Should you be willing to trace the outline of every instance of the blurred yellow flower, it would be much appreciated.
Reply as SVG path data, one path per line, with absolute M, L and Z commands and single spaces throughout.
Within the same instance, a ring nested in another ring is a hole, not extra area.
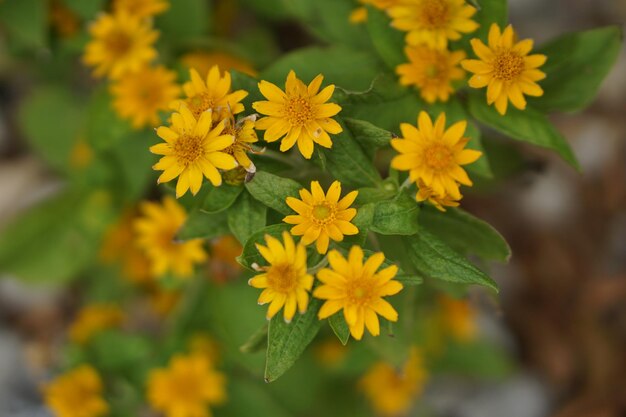
M 84 307 L 79 311 L 76 318 L 69 328 L 69 336 L 71 341 L 78 344 L 84 344 L 90 341 L 96 335 L 103 330 L 119 326 L 124 320 L 124 313 L 118 306 L 111 304 L 92 304 Z
M 164 317 L 168 315 L 178 304 L 183 295 L 180 289 L 169 289 L 163 288 L 156 282 L 152 282 L 144 284 L 144 287 L 147 293 L 147 299 L 150 307 L 159 316 Z
M 219 359 L 219 347 L 217 341 L 210 337 L 207 333 L 201 332 L 197 333 L 194 333 L 189 340 L 188 345 L 189 350 L 191 354 L 198 355 L 202 355 L 208 360 L 210 364 L 216 364 Z
M 153 29 L 148 21 L 123 13 L 103 14 L 88 28 L 93 39 L 86 46 L 83 62 L 88 65 L 94 67 L 94 74 L 99 77 L 106 76 L 115 79 L 126 73 L 139 70 L 155 58 L 158 52 L 152 47 L 158 36 L 158 32 Z
M 264 272 L 250 279 L 249 283 L 252 287 L 263 289 L 257 301 L 261 305 L 270 303 L 266 317 L 269 321 L 284 306 L 283 316 L 286 322 L 291 322 L 295 314 L 297 308 L 301 314 L 306 311 L 309 299 L 309 292 L 312 287 L 314 278 L 307 273 L 307 257 L 305 247 L 301 244 L 295 245 L 291 235 L 287 232 L 282 233 L 284 245 L 277 239 L 269 235 L 264 236 L 267 246 L 256 244 L 257 248 L 263 257 L 271 266 L 261 267 Z
M 229 134 L 224 134 L 225 122 L 220 122 L 212 127 L 212 111 L 203 112 L 198 121 L 189 109 L 184 105 L 179 108 L 179 113 L 172 114 L 170 127 L 161 126 L 156 131 L 158 136 L 166 142 L 150 146 L 150 152 L 163 156 L 152 168 L 163 172 L 158 179 L 158 183 L 168 182 L 178 177 L 176 188 L 176 197 L 180 199 L 189 189 L 194 196 L 198 193 L 205 177 L 216 187 L 222 185 L 222 177 L 218 169 L 228 170 L 238 166 L 234 157 L 224 151 L 234 143 L 235 137 Z
M 86 140 L 81 137 L 80 136 L 75 143 L 71 151 L 70 156 L 70 165 L 74 168 L 79 170 L 85 168 L 90 165 L 93 159 L 94 155 L 93 150 Z
M 498 112 L 502 115 L 506 113 L 508 101 L 521 110 L 525 109 L 526 105 L 524 94 L 531 96 L 543 96 L 543 90 L 536 82 L 545 78 L 546 74 L 538 69 L 546 62 L 547 56 L 540 54 L 528 55 L 532 49 L 534 43 L 530 38 L 518 42 L 512 26 L 508 25 L 502 33 L 495 22 L 490 28 L 487 46 L 478 37 L 471 40 L 472 47 L 479 60 L 467 59 L 460 64 L 468 71 L 475 74 L 469 79 L 469 87 L 478 88 L 487 87 L 487 101 L 489 105 L 494 104 Z
M 230 116 L 238 114 L 244 110 L 244 106 L 240 101 L 248 95 L 248 92 L 241 90 L 231 92 L 231 77 L 229 72 L 225 71 L 222 78 L 220 68 L 215 64 L 209 71 L 206 78 L 206 83 L 195 68 L 190 70 L 190 80 L 183 85 L 183 90 L 187 98 L 181 100 L 177 100 L 171 103 L 170 107 L 178 111 L 185 106 L 188 108 L 196 119 L 200 119 L 201 114 L 211 109 L 214 121 L 218 121 Z
M 181 58 L 181 63 L 189 69 L 194 69 L 202 74 L 209 72 L 214 65 L 226 71 L 235 70 L 244 73 L 253 77 L 257 77 L 257 71 L 246 61 L 230 54 L 218 51 L 214 52 L 196 51 L 185 54 Z
M 143 202 L 140 206 L 142 216 L 135 220 L 134 227 L 137 233 L 137 242 L 144 251 L 150 261 L 153 274 L 157 276 L 161 276 L 169 272 L 180 278 L 186 278 L 192 276 L 194 264 L 205 261 L 207 257 L 201 238 L 180 242 L 175 240 L 176 234 L 187 218 L 187 212 L 173 197 L 165 196 L 161 204 L 153 202 Z
M 459 201 L 462 197 L 461 193 L 458 200 L 453 199 L 450 195 L 446 194 L 441 195 L 434 192 L 432 188 L 424 184 L 423 180 L 418 179 L 417 183 L 418 187 L 418 191 L 416 195 L 416 200 L 419 202 L 427 201 L 431 204 L 435 206 L 439 211 L 445 212 L 447 207 L 459 207 Z
M 384 11 L 397 4 L 399 4 L 404 0 L 358 0 L 360 4 L 366 5 L 370 5 L 376 8 Z M 368 13 L 367 8 L 363 6 L 353 9 L 349 17 L 349 21 L 356 24 L 361 23 L 367 21 Z
M 292 197 L 286 197 L 286 203 L 298 214 L 286 216 L 282 221 L 295 225 L 290 232 L 295 236 L 302 236 L 301 243 L 306 246 L 316 241 L 316 249 L 321 254 L 325 254 L 328 249 L 330 238 L 334 241 L 342 241 L 345 235 L 356 235 L 360 230 L 350 222 L 357 214 L 357 210 L 350 207 L 358 195 L 358 191 L 353 191 L 349 193 L 340 200 L 341 190 L 341 185 L 339 181 L 334 181 L 325 194 L 318 181 L 311 181 L 311 192 L 305 189 L 298 191 L 302 200 Z
M 332 337 L 319 343 L 315 346 L 314 353 L 316 360 L 328 368 L 332 368 L 338 365 L 345 359 L 349 349 L 347 346 L 342 345 L 336 337 Z
M 386 259 L 382 252 L 374 253 L 364 262 L 364 252 L 359 246 L 352 246 L 347 259 L 336 250 L 332 250 L 327 254 L 331 269 L 325 268 L 317 272 L 317 278 L 323 283 L 313 291 L 314 297 L 325 300 L 318 314 L 319 319 L 325 319 L 342 310 L 352 336 L 358 341 L 362 338 L 365 326 L 373 336 L 378 336 L 380 332 L 378 314 L 394 323 L 399 318 L 396 311 L 383 297 L 396 294 L 401 291 L 403 287 L 401 283 L 393 279 L 397 273 L 398 268 L 395 264 L 376 272 Z
M 168 417 L 208 417 L 212 415 L 208 407 L 224 403 L 227 399 L 225 390 L 226 378 L 222 373 L 212 368 L 207 358 L 203 355 L 191 354 L 193 355 L 176 355 L 170 361 L 168 367 L 152 370 L 149 375 L 147 385 L 147 395 L 148 401 L 152 408 Z
M 350 13 L 349 18 L 350 23 L 357 24 L 363 23 L 367 21 L 368 13 L 367 8 L 363 7 L 357 7 Z
M 45 403 L 52 411 L 55 417 L 98 417 L 106 415 L 109 410 L 108 404 L 104 399 L 102 395 L 103 385 L 99 375 L 94 368 L 88 365 L 82 365 L 72 370 L 59 376 L 44 387 L 44 397 Z
M 236 259 L 241 254 L 243 249 L 241 245 L 235 237 L 231 235 L 226 235 L 212 240 L 210 244 L 211 261 L 209 266 L 210 272 L 210 278 L 219 283 L 223 283 L 238 276 L 241 270 L 241 266 Z
M 155 127 L 160 123 L 159 111 L 168 109 L 168 105 L 180 95 L 180 88 L 176 82 L 176 73 L 162 66 L 155 67 L 145 67 L 137 71 L 125 74 L 113 83 L 110 88 L 113 96 L 113 106 L 121 118 L 130 119 L 133 127 L 137 129 L 148 126 Z
M 400 30 L 408 32 L 406 39 L 407 43 L 411 45 L 424 44 L 436 49 L 446 49 L 449 40 L 459 40 L 462 34 L 473 32 L 480 26 L 470 18 L 477 12 L 475 8 L 467 4 L 465 0 L 403 0 L 398 4 L 393 6 L 387 11 L 392 19 L 392 26 Z
M 476 321 L 476 312 L 472 305 L 466 300 L 459 300 L 446 296 L 441 295 L 438 299 L 440 311 L 439 315 L 442 328 L 459 342 L 466 342 L 470 341 L 475 337 L 477 332 Z
M 405 53 L 411 62 L 399 65 L 395 70 L 400 77 L 400 84 L 405 85 L 413 85 L 420 90 L 421 97 L 429 103 L 432 103 L 438 100 L 444 102 L 448 101 L 450 94 L 455 92 L 451 82 L 463 79 L 465 73 L 458 65 L 465 57 L 465 51 L 456 51 L 438 50 L 422 45 L 416 46 L 406 46 Z
M 150 17 L 162 13 L 170 7 L 168 0 L 114 0 L 113 7 L 114 12 L 124 12 L 130 15 L 143 18 L 144 17 Z
M 466 121 L 457 122 L 446 130 L 446 118 L 444 113 L 440 114 L 433 126 L 430 116 L 424 110 L 419 114 L 417 127 L 403 122 L 400 127 L 403 137 L 398 139 L 391 139 L 391 146 L 401 154 L 392 159 L 391 164 L 392 168 L 403 171 L 409 171 L 409 179 L 413 182 L 420 180 L 428 187 L 432 188 L 432 194 L 444 199 L 461 200 L 458 182 L 471 187 L 472 183 L 462 166 L 476 161 L 481 155 L 480 151 L 464 149 L 469 140 L 463 136 L 467 125 Z
M 335 86 L 330 85 L 319 91 L 324 77 L 320 74 L 307 86 L 298 78 L 294 71 L 290 71 L 285 84 L 285 92 L 272 83 L 262 80 L 258 85 L 261 92 L 269 101 L 260 101 L 253 103 L 253 108 L 265 116 L 256 122 L 256 129 L 265 130 L 264 141 L 273 142 L 281 139 L 280 151 L 284 152 L 290 149 L 297 143 L 300 153 L 307 159 L 311 158 L 315 143 L 327 148 L 332 148 L 332 141 L 328 133 L 335 134 L 342 132 L 342 127 L 332 118 L 342 110 L 338 104 L 326 102 L 332 97 Z
M 397 369 L 386 362 L 379 362 L 372 366 L 359 382 L 359 386 L 377 413 L 383 416 L 396 416 L 408 413 L 415 399 L 421 392 L 427 377 L 427 373 L 423 365 L 421 355 L 418 349 L 413 346 L 408 360 L 402 369 Z
M 234 142 L 227 148 L 222 151 L 233 156 L 239 165 L 248 171 L 255 172 L 255 168 L 253 163 L 248 156 L 247 153 L 252 151 L 251 144 L 258 141 L 257 135 L 255 129 L 255 116 L 249 116 L 236 122 L 231 118 L 225 119 L 225 125 L 224 134 L 228 134 L 234 136 Z

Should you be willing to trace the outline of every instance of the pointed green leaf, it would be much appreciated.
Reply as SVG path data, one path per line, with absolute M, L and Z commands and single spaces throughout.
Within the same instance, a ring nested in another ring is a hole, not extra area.
M 261 350 L 266 347 L 267 343 L 268 329 L 268 325 L 266 324 L 253 334 L 250 337 L 243 345 L 241 345 L 239 350 L 244 353 L 255 353 Z
M 402 193 L 392 200 L 381 201 L 375 205 L 374 213 L 372 221 L 371 230 L 377 233 L 388 235 L 411 235 L 417 233 L 418 229 L 418 219 L 419 207 L 415 200 L 406 193 Z
M 293 214 L 293 211 L 285 202 L 288 196 L 299 198 L 299 189 L 305 188 L 297 182 L 293 180 L 275 175 L 268 172 L 261 171 L 256 173 L 253 179 L 245 185 L 250 194 L 257 200 L 284 215 Z
M 224 210 L 232 206 L 244 188 L 243 186 L 238 186 L 223 184 L 218 187 L 211 187 L 201 206 L 200 210 L 206 213 L 216 213 Z
M 215 213 L 207 213 L 197 209 L 190 212 L 183 226 L 176 236 L 177 240 L 187 240 L 199 238 L 210 239 L 231 233 L 227 222 L 227 216 L 225 212 Z
M 367 121 L 349 118 L 345 118 L 344 122 L 349 129 L 356 142 L 359 144 L 370 158 L 374 157 L 376 150 L 382 147 L 389 146 L 393 134 L 386 130 L 380 128 Z
M 339 311 L 328 318 L 328 322 L 331 328 L 342 344 L 345 346 L 348 342 L 350 336 L 350 332 L 348 324 L 346 322 L 342 311 Z
M 282 240 L 281 236 L 283 231 L 287 231 L 291 226 L 284 223 L 279 223 L 261 229 L 251 235 L 244 245 L 242 253 L 237 259 L 240 264 L 249 269 L 253 269 L 252 264 L 263 265 L 267 263 L 257 250 L 256 245 L 258 243 L 264 245 L 266 245 L 264 237 L 268 235 L 275 237 Z
M 238 198 L 234 205 L 227 211 L 227 223 L 232 233 L 242 245 L 256 232 L 264 227 L 266 223 L 267 208 L 251 197 L 249 193 L 242 193 Z

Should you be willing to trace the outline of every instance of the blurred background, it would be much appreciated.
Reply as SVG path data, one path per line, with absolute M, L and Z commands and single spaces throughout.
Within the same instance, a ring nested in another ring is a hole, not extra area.
M 485 184 L 481 192 L 466 196 L 463 207 L 496 227 L 511 245 L 513 256 L 509 265 L 495 265 L 491 273 L 502 289 L 497 302 L 478 291 L 470 296 L 480 333 L 507 353 L 513 364 L 506 377 L 493 380 L 443 376 L 430 379 L 420 401 L 443 417 L 616 417 L 626 415 L 626 205 L 626 48 L 602 87 L 596 100 L 584 113 L 559 116 L 553 120 L 571 144 L 582 168 L 577 172 L 550 152 L 520 146 L 524 170 L 497 184 Z M 42 405 L 38 385 L 49 376 L 60 341 L 75 309 L 76 288 L 28 285 L 9 276 L 0 276 L 0 417 L 49 415 Z M 43 161 L 29 150 L 16 111 L 34 84 L 28 72 L 14 72 L 3 32 L 0 26 L 0 225 L 6 224 L 14 216 L 62 187 L 62 182 Z M 510 20 L 523 37 L 533 37 L 538 44 L 561 33 L 612 24 L 623 24 L 626 20 L 626 0 L 510 0 Z M 312 38 L 298 24 L 287 20 L 268 24 L 272 31 L 261 35 L 273 37 L 280 52 L 312 43 Z M 226 13 L 249 7 L 246 1 L 218 0 L 214 6 Z M 248 18 L 222 30 L 236 32 Z M 89 83 L 88 71 L 77 71 Z

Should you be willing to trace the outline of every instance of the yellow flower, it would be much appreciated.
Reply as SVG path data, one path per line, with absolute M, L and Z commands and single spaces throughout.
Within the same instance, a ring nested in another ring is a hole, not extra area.
M 136 17 L 149 17 L 165 12 L 169 7 L 169 3 L 165 0 L 114 0 L 113 7 L 114 12 L 123 12 Z
M 363 7 L 357 7 L 350 13 L 349 18 L 349 22 L 354 24 L 358 24 L 366 22 L 368 17 L 368 13 L 367 8 Z
M 317 250 L 320 254 L 324 254 L 328 251 L 329 240 L 342 241 L 345 235 L 356 235 L 360 230 L 350 222 L 357 214 L 357 210 L 350 207 L 358 195 L 358 191 L 352 191 L 340 200 L 341 190 L 341 185 L 339 181 L 334 181 L 325 194 L 318 181 L 311 181 L 311 192 L 305 189 L 299 191 L 301 200 L 293 197 L 286 197 L 286 203 L 298 214 L 286 216 L 283 220 L 287 223 L 296 225 L 290 231 L 295 236 L 302 236 L 301 243 L 306 246 L 315 241 Z
M 157 135 L 165 141 L 149 148 L 151 152 L 163 156 L 153 167 L 152 169 L 164 171 L 158 179 L 158 183 L 168 182 L 178 177 L 176 188 L 176 197 L 180 199 L 189 189 L 194 196 L 198 193 L 205 177 L 215 186 L 220 186 L 222 182 L 222 177 L 218 169 L 230 170 L 238 165 L 234 157 L 224 151 L 234 143 L 234 136 L 223 133 L 225 125 L 223 121 L 212 127 L 212 111 L 203 112 L 198 121 L 189 109 L 183 104 L 178 113 L 173 113 L 170 127 L 161 126 L 157 130 Z
M 408 32 L 406 39 L 407 43 L 411 45 L 425 44 L 435 49 L 446 49 L 449 40 L 459 40 L 462 33 L 470 33 L 476 30 L 479 25 L 470 18 L 477 12 L 475 8 L 467 4 L 465 0 L 404 0 L 397 5 L 391 7 L 388 12 L 392 19 L 392 26 L 400 30 Z
M 260 268 L 265 272 L 250 279 L 249 283 L 252 287 L 264 289 L 257 300 L 260 305 L 270 303 L 266 317 L 269 321 L 284 306 L 283 316 L 286 322 L 291 322 L 295 314 L 297 308 L 301 314 L 305 312 L 308 306 L 309 296 L 308 292 L 312 287 L 314 279 L 312 275 L 307 274 L 307 257 L 305 247 L 301 244 L 295 245 L 293 239 L 287 232 L 283 232 L 284 245 L 277 239 L 268 235 L 264 236 L 267 246 L 256 244 L 257 249 L 270 266 Z
M 479 60 L 464 60 L 461 64 L 466 70 L 475 74 L 469 79 L 469 87 L 478 88 L 487 87 L 487 104 L 494 104 L 497 110 L 502 116 L 506 113 L 508 101 L 521 110 L 525 109 L 526 105 L 524 94 L 531 96 L 543 96 L 543 90 L 536 82 L 545 78 L 546 74 L 538 69 L 546 62 L 547 56 L 540 54 L 528 55 L 533 46 L 533 40 L 527 39 L 517 42 L 515 33 L 511 25 L 507 26 L 501 34 L 499 27 L 494 23 L 490 28 L 487 46 L 477 37 L 471 40 L 472 47 Z
M 261 101 L 253 103 L 253 108 L 265 116 L 256 122 L 256 129 L 265 130 L 264 141 L 273 142 L 282 138 L 281 142 L 280 151 L 284 152 L 290 149 L 297 143 L 299 151 L 305 158 L 310 159 L 312 155 L 315 143 L 327 148 L 332 148 L 332 141 L 328 133 L 335 134 L 342 132 L 341 125 L 331 118 L 341 111 L 341 107 L 334 103 L 326 103 L 332 96 L 335 86 L 331 84 L 320 91 L 323 77 L 320 73 L 308 86 L 298 79 L 294 71 L 290 71 L 285 84 L 285 92 L 272 83 L 262 80 L 259 84 L 260 91 L 270 101 Z
M 213 52 L 195 51 L 186 54 L 181 57 L 181 61 L 187 68 L 196 70 L 200 73 L 208 73 L 212 67 L 216 65 L 220 68 L 227 71 L 234 70 L 247 74 L 253 77 L 257 77 L 257 71 L 246 61 L 230 54 L 217 51 Z
M 333 336 L 333 337 L 321 342 L 315 346 L 314 355 L 318 362 L 324 366 L 330 368 L 335 367 L 342 363 L 348 354 L 349 348 L 341 344 L 337 338 Z
M 46 405 L 52 410 L 55 417 L 98 417 L 106 415 L 109 410 L 108 405 L 102 396 L 103 386 L 100 377 L 94 368 L 88 365 L 82 365 L 72 370 L 59 376 L 44 387 L 44 396 Z
M 165 196 L 161 204 L 150 202 L 141 202 L 140 209 L 143 216 L 134 221 L 134 225 L 137 235 L 137 242 L 144 251 L 150 261 L 153 275 L 160 276 L 170 271 L 177 277 L 186 278 L 192 275 L 194 264 L 207 260 L 207 255 L 203 247 L 203 242 L 200 238 L 181 242 L 175 241 L 176 234 L 187 218 L 186 210 L 170 196 Z
M 182 296 L 182 292 L 177 289 L 164 289 L 156 282 L 149 283 L 146 283 L 145 287 L 147 294 L 147 299 L 150 307 L 156 314 L 162 317 L 166 316 L 175 308 L 176 308 Z
M 158 55 L 153 45 L 158 36 L 158 32 L 152 30 L 149 22 L 124 13 L 103 14 L 90 26 L 89 31 L 93 39 L 87 44 L 83 60 L 87 65 L 95 67 L 94 74 L 100 77 L 106 75 L 113 79 L 118 78 L 125 73 L 139 70 Z
M 464 79 L 464 71 L 458 67 L 459 62 L 465 58 L 465 52 L 459 51 L 436 50 L 423 45 L 416 46 L 406 46 L 405 53 L 409 59 L 409 63 L 399 65 L 396 69 L 397 74 L 400 75 L 400 84 L 405 85 L 415 85 L 420 91 L 421 97 L 431 104 L 438 100 L 445 102 L 449 99 L 450 94 L 455 92 L 451 82 Z
M 476 319 L 476 312 L 470 303 L 466 300 L 459 300 L 446 296 L 440 296 L 438 300 L 440 309 L 440 321 L 442 326 L 447 332 L 451 334 L 453 338 L 460 342 L 467 342 L 471 340 L 475 337 L 477 331 L 475 317 Z
M 427 374 L 423 366 L 420 353 L 416 348 L 412 348 L 409 358 L 402 369 L 398 370 L 386 362 L 378 362 L 369 370 L 359 382 L 359 386 L 371 403 L 377 413 L 384 416 L 397 416 L 407 413 L 410 409 L 413 402 L 422 390 Z
M 190 70 L 190 75 L 191 81 L 184 83 L 183 88 L 186 98 L 181 100 L 177 100 L 170 104 L 172 108 L 179 111 L 185 105 L 191 112 L 196 119 L 200 118 L 201 114 L 211 109 L 213 113 L 213 120 L 218 121 L 223 119 L 231 114 L 236 115 L 244 110 L 244 105 L 239 102 L 249 94 L 245 91 L 241 89 L 231 93 L 231 77 L 228 71 L 224 72 L 224 76 L 222 77 L 218 66 L 214 65 L 209 71 L 205 82 L 194 68 Z
M 212 338 L 207 333 L 199 332 L 192 335 L 188 342 L 188 347 L 190 352 L 195 355 L 203 355 L 208 360 L 210 364 L 217 364 L 220 358 L 218 342 Z
M 427 186 L 431 188 L 433 193 L 439 196 L 446 196 L 454 200 L 461 200 L 458 182 L 471 187 L 472 183 L 465 171 L 461 166 L 474 162 L 481 156 L 481 152 L 474 150 L 464 149 L 469 140 L 463 136 L 467 125 L 467 121 L 460 121 L 445 129 L 446 122 L 445 113 L 440 114 L 433 127 L 432 120 L 426 112 L 422 111 L 418 117 L 418 127 L 405 123 L 400 126 L 404 138 L 392 139 L 391 146 L 401 154 L 393 158 L 391 165 L 396 170 L 409 171 L 409 180 L 416 183 L 419 179 Z
M 172 358 L 167 368 L 156 369 L 150 372 L 148 379 L 147 394 L 148 402 L 155 410 L 164 413 L 166 417 L 209 417 L 211 413 L 208 406 L 221 404 L 226 401 L 226 393 L 225 389 L 226 379 L 222 373 L 213 369 L 204 355 L 191 354 L 193 355 L 177 355 Z
M 318 314 L 319 319 L 324 319 L 343 309 L 343 313 L 352 335 L 356 340 L 361 340 L 365 326 L 373 336 L 378 336 L 380 332 L 378 314 L 394 323 L 398 318 L 398 314 L 392 306 L 382 297 L 393 295 L 401 291 L 403 287 L 401 283 L 393 279 L 398 271 L 397 266 L 393 265 L 376 272 L 385 260 L 384 254 L 379 252 L 372 255 L 363 263 L 364 252 L 359 246 L 352 246 L 347 259 L 334 249 L 329 252 L 328 257 L 331 269 L 325 268 L 317 272 L 317 278 L 324 284 L 317 287 L 313 293 L 314 297 L 326 300 Z
M 71 341 L 78 344 L 85 344 L 98 333 L 106 329 L 115 327 L 120 325 L 124 319 L 124 315 L 121 309 L 117 306 L 110 304 L 93 304 L 84 307 L 79 311 L 77 317 L 70 327 L 69 332 L 69 336 Z
M 253 163 L 246 153 L 252 150 L 250 143 L 251 144 L 258 141 L 257 135 L 255 129 L 255 116 L 248 116 L 235 123 L 233 118 L 225 119 L 225 126 L 224 133 L 234 136 L 234 142 L 227 148 L 222 151 L 233 156 L 239 165 L 243 167 L 246 171 L 255 172 L 256 170 Z
M 418 192 L 416 195 L 416 199 L 418 202 L 427 201 L 433 205 L 439 210 L 443 212 L 446 211 L 445 207 L 459 207 L 459 202 L 446 194 L 440 195 L 434 192 L 432 188 L 425 185 L 423 181 L 420 178 L 418 181 Z M 459 201 L 462 197 L 462 194 L 459 199 Z
M 168 105 L 180 95 L 180 89 L 176 82 L 176 74 L 162 66 L 152 68 L 145 67 L 135 72 L 125 74 L 110 87 L 113 95 L 113 106 L 121 118 L 130 119 L 134 128 L 138 129 L 147 126 L 155 127 L 160 123 L 159 111 L 168 109 Z

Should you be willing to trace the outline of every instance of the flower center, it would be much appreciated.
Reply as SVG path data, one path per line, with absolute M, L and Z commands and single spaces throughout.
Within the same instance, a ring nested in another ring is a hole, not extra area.
M 436 171 L 440 171 L 450 166 L 453 161 L 453 155 L 451 151 L 448 147 L 442 145 L 436 144 L 429 147 L 425 150 L 425 162 L 427 166 Z
M 493 65 L 494 71 L 494 78 L 505 81 L 509 81 L 517 79 L 521 74 L 525 67 L 525 65 L 523 57 L 508 50 L 497 52 Z
M 441 28 L 445 26 L 448 20 L 449 10 L 448 4 L 446 0 L 422 0 L 420 22 L 424 28 L 432 30 Z
M 188 107 L 193 114 L 197 121 L 203 112 L 209 109 L 215 110 L 214 108 L 216 104 L 214 98 L 207 93 L 202 93 L 189 98 L 188 98 L 186 103 Z
M 180 136 L 173 146 L 173 152 L 179 164 L 183 165 L 186 167 L 195 162 L 204 154 L 203 144 L 202 138 L 185 134 L 185 135 Z
M 298 273 L 292 264 L 283 263 L 270 266 L 267 272 L 268 288 L 270 288 L 277 292 L 286 294 L 292 292 L 296 289 L 298 281 Z
M 324 225 L 333 222 L 335 219 L 336 208 L 328 203 L 324 202 L 313 206 L 312 213 L 313 221 L 318 225 Z
M 175 398 L 178 403 L 193 404 L 202 402 L 204 398 L 201 390 L 203 385 L 195 375 L 189 375 L 189 373 L 177 374 L 172 378 L 172 382 L 170 385 L 170 397 Z
M 360 277 L 352 281 L 348 288 L 347 294 L 349 303 L 363 306 L 371 303 L 372 298 L 374 298 L 374 289 L 371 281 Z
M 123 56 L 130 50 L 131 44 L 131 40 L 127 33 L 119 30 L 114 30 L 107 34 L 104 40 L 107 50 L 117 57 Z
M 311 105 L 308 99 L 301 97 L 295 97 L 297 98 L 292 98 L 287 102 L 286 107 L 287 118 L 293 126 L 301 126 L 305 124 L 313 118 L 312 110 Z

